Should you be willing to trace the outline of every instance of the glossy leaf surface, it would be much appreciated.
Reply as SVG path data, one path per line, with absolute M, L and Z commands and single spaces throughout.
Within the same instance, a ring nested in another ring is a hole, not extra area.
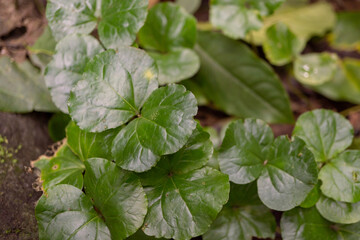
M 212 151 L 211 143 L 209 139 L 209 135 L 198 126 L 185 147 L 175 154 L 164 156 L 157 166 L 149 171 L 140 175 L 142 183 L 146 192 L 149 202 L 149 210 L 144 222 L 143 230 L 148 235 L 159 237 L 182 239 L 188 239 L 203 234 L 207 229 L 228 199 L 229 187 L 228 177 L 218 171 L 208 167 L 202 167 L 207 161 L 211 155 Z
M 288 98 L 284 89 L 278 78 L 269 65 L 260 59 L 244 44 L 225 37 L 218 33 L 203 32 L 199 32 L 198 43 L 195 49 L 200 57 L 201 63 L 200 72 L 194 77 L 204 91 L 207 97 L 226 113 L 240 117 L 251 117 L 263 119 L 268 122 L 289 123 L 293 121 L 293 118 Z
M 316 205 L 316 207 L 322 216 L 328 220 L 332 222 L 345 224 L 349 224 L 356 223 L 360 221 L 360 202 L 354 203 L 349 203 L 337 201 L 330 198 L 328 198 L 323 195 L 322 195 Z
M 144 23 L 147 15 L 147 9 L 148 1 L 144 0 L 132 0 L 134 1 L 120 0 L 115 1 L 107 0 L 71 0 L 66 2 L 66 3 L 60 0 L 51 0 L 47 5 L 46 14 L 48 21 L 56 39 L 58 40 L 70 34 L 77 33 L 89 34 L 98 26 L 98 32 L 101 42 L 108 48 L 117 48 L 123 45 L 131 45 L 135 39 L 137 33 Z
M 259 197 L 266 206 L 272 209 L 283 211 L 291 209 L 301 204 L 317 182 L 317 167 L 312 154 L 306 147 L 304 142 L 296 137 L 292 143 L 284 136 L 279 137 L 273 141 L 273 135 L 270 128 L 263 122 L 258 120 L 246 119 L 245 122 L 241 120 L 235 122 L 230 125 L 227 131 L 218 157 L 221 171 L 229 175 L 231 181 L 242 184 L 251 182 L 257 179 Z
M 273 65 L 281 66 L 291 62 L 295 56 L 301 52 L 304 47 L 304 43 L 295 35 L 291 31 L 285 24 L 281 23 L 276 23 L 267 29 L 266 34 L 266 39 L 264 42 L 263 46 L 266 56 Z
M 328 221 L 321 216 L 315 208 L 305 209 L 299 208 L 295 209 L 285 213 L 284 214 L 281 220 L 281 233 L 284 240 L 307 240 L 330 239 L 339 239 L 354 240 L 358 239 L 360 232 L 360 223 L 347 225 L 335 224 Z
M 125 169 L 138 172 L 142 172 L 150 169 L 159 159 L 161 155 L 174 153 L 184 146 L 196 125 L 193 118 L 197 112 L 196 100 L 193 94 L 185 89 L 185 87 L 178 85 L 172 85 L 155 90 L 145 103 L 141 111 L 141 115 L 121 130 L 114 140 L 112 149 L 112 153 L 118 165 Z
M 156 73 L 154 73 L 154 68 L 152 60 L 143 51 L 130 48 L 121 48 L 118 54 L 111 50 L 98 54 L 87 65 L 82 80 L 78 82 L 71 93 L 69 101 L 69 106 L 70 114 L 81 129 L 92 132 L 100 132 L 108 129 L 115 128 L 122 125 L 138 114 L 143 104 L 150 94 L 157 88 Z M 142 67 L 138 69 L 133 66 L 130 67 L 123 63 L 125 56 L 133 57 L 143 61 Z
M 338 62 L 337 64 L 338 59 L 337 55 L 324 52 L 319 54 L 313 53 L 308 54 L 299 56 L 295 59 L 294 66 L 294 73 L 297 80 L 301 83 L 306 85 L 315 86 L 323 84 L 332 80 L 338 68 Z
M 198 56 L 192 49 L 177 49 L 167 53 L 163 54 L 155 52 L 149 52 L 149 55 L 155 60 L 159 70 L 159 78 L 158 80 L 161 85 L 171 83 L 176 83 L 183 80 L 187 79 L 193 76 L 199 69 L 200 65 L 200 61 Z
M 320 162 L 324 162 L 334 157 L 351 145 L 353 138 L 354 131 L 349 121 L 339 114 L 329 110 L 316 110 L 302 114 L 297 121 L 292 135 L 299 137 L 305 141 L 308 147 L 314 154 L 316 161 Z
M 360 151 L 353 150 L 351 151 L 346 151 L 340 154 L 324 166 L 319 173 L 319 179 L 322 181 L 321 190 L 326 196 L 336 200 L 346 202 L 355 203 L 360 201 Z
M 45 82 L 39 70 L 28 61 L 25 61 L 21 63 L 16 63 L 6 56 L 0 58 L 0 63 L 1 67 L 0 72 L 0 110 L 7 112 L 15 112 L 22 113 L 35 111 L 46 112 L 54 112 L 58 110 L 53 103 L 50 95 L 46 87 Z
M 123 170 L 107 159 L 93 158 L 85 161 L 86 169 L 84 180 L 84 186 L 86 194 L 93 200 L 94 205 L 101 214 L 110 232 L 113 239 L 123 239 L 133 234 L 139 229 L 142 224 L 147 211 L 147 201 L 145 193 L 141 185 L 138 177 L 134 174 Z
M 80 129 L 74 122 L 70 122 L 66 129 L 67 142 L 69 146 L 76 155 L 78 155 L 81 160 L 84 161 L 90 158 L 99 158 L 112 159 L 111 150 L 111 145 L 113 140 L 120 130 L 119 128 L 115 129 L 111 129 L 100 133 L 91 133 Z
M 45 71 L 45 82 L 50 91 L 53 100 L 56 106 L 64 113 L 68 113 L 68 108 L 67 103 L 71 90 L 79 80 L 81 80 L 85 67 L 88 61 L 97 54 L 104 50 L 103 49 L 98 41 L 94 37 L 86 35 L 70 35 L 61 40 L 56 46 L 56 52 L 53 56 L 52 60 L 48 65 Z
M 262 17 L 270 14 L 284 2 L 284 0 L 273 0 L 269 1 L 263 0 L 211 0 L 210 17 L 210 21 L 214 26 L 223 30 L 224 34 L 234 39 L 245 38 L 246 34 L 252 30 L 256 30 L 262 28 Z
M 275 219 L 270 210 L 261 204 L 261 202 L 258 198 L 257 193 L 256 184 L 252 183 L 247 185 L 239 185 L 231 184 L 230 198 L 228 203 L 224 207 L 212 225 L 209 231 L 203 235 L 203 240 L 231 240 L 235 239 L 240 240 L 250 240 L 254 237 L 263 238 L 274 238 L 276 225 Z
M 85 169 L 84 163 L 77 157 L 65 143 L 58 150 L 53 157 L 42 156 L 36 161 L 32 162 L 32 165 L 41 170 L 40 176 L 40 180 L 42 183 L 42 187 L 46 192 L 48 188 L 60 184 L 67 184 L 72 185 L 82 190 L 83 184 L 83 173 Z
M 197 32 L 196 31 L 196 19 L 187 13 L 186 10 L 179 6 L 172 3 L 161 3 L 154 6 L 150 11 L 144 26 L 140 31 L 138 36 L 140 45 L 147 49 L 157 50 L 164 53 L 179 47 L 189 48 L 193 48 L 196 41 Z

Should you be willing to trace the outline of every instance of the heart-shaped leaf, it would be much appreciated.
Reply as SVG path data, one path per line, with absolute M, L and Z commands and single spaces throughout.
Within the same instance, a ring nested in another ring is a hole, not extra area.
M 355 203 L 360 201 L 360 151 L 356 150 L 346 151 L 340 154 L 324 166 L 319 173 L 319 179 L 322 181 L 321 190 L 326 196 L 338 201 L 348 202 Z
M 320 162 L 324 162 L 334 157 L 352 144 L 354 130 L 349 121 L 339 114 L 329 110 L 320 109 L 322 110 L 316 110 L 302 114 L 298 119 L 294 128 L 293 135 L 297 136 L 305 141 L 308 147 L 314 154 L 316 161 Z
M 37 168 L 41 170 L 40 177 L 40 182 L 42 182 L 42 186 L 43 190 L 47 191 L 51 187 L 60 184 L 67 184 L 72 185 L 82 190 L 83 184 L 83 173 L 85 169 L 84 163 L 73 153 L 65 142 L 56 152 L 53 157 L 42 156 L 36 161 L 32 162 L 32 166 Z
M 330 198 L 328 198 L 323 195 L 322 195 L 316 205 L 316 207 L 322 216 L 328 220 L 337 223 L 347 224 L 356 223 L 360 221 L 360 202 L 354 203 L 349 203 L 337 201 Z
M 156 90 L 152 93 L 145 103 L 138 118 L 132 121 L 125 127 L 119 133 L 114 140 L 112 149 L 112 153 L 118 165 L 125 169 L 138 172 L 142 172 L 150 169 L 159 160 L 161 155 L 169 154 L 177 152 L 186 143 L 195 127 L 196 124 L 193 118 L 197 111 L 196 99 L 191 92 L 186 91 L 185 87 L 178 85 L 171 85 Z
M 56 46 L 56 52 L 53 56 L 52 60 L 48 65 L 45 71 L 45 82 L 50 91 L 53 100 L 56 106 L 64 113 L 68 113 L 68 109 L 67 102 L 72 88 L 81 78 L 87 63 L 90 59 L 103 50 L 99 42 L 92 36 L 76 34 L 68 36 L 61 40 Z
M 284 136 L 279 137 L 273 141 L 273 136 L 270 128 L 263 121 L 248 119 L 244 121 L 239 120 L 230 125 L 227 131 L 218 157 L 221 171 L 229 175 L 231 181 L 242 184 L 257 180 L 259 197 L 266 206 L 272 209 L 283 211 L 291 209 L 301 204 L 317 182 L 317 167 L 313 155 L 306 147 L 304 142 L 300 139 L 296 138 L 291 142 Z
M 314 53 L 299 56 L 295 59 L 294 66 L 294 73 L 297 80 L 301 83 L 307 85 L 313 86 L 317 86 L 325 83 L 332 80 L 338 68 L 338 58 L 336 54 L 332 54 L 324 52 L 320 54 Z
M 90 158 L 99 158 L 112 159 L 111 149 L 111 145 L 115 136 L 119 133 L 120 129 L 119 128 L 115 129 L 111 129 L 100 133 L 91 133 L 80 129 L 74 122 L 70 122 L 66 128 L 67 142 L 69 146 L 73 151 L 77 155 L 78 155 L 80 159 L 84 161 Z
M 300 208 L 297 208 L 283 214 L 281 221 L 281 232 L 283 240 L 304 240 L 333 239 L 338 239 L 355 240 L 359 238 L 360 230 L 360 223 L 347 225 L 335 224 L 328 221 L 321 216 L 315 208 L 304 209 Z
M 149 208 L 148 213 L 145 219 L 143 229 L 146 234 L 151 236 L 180 239 L 188 239 L 202 234 L 207 230 L 214 219 L 228 199 L 229 187 L 228 177 L 218 171 L 208 167 L 202 167 L 208 160 L 212 152 L 211 143 L 209 139 L 209 135 L 198 126 L 192 136 L 186 145 L 178 152 L 171 155 L 163 156 L 161 161 L 151 170 L 140 175 L 142 183 L 146 192 L 149 202 Z
M 284 2 L 284 0 L 215 0 L 211 0 L 210 17 L 210 21 L 214 26 L 223 30 L 224 34 L 234 39 L 245 38 L 246 34 L 252 30 L 259 30 L 262 26 L 262 17 L 270 14 Z
M 124 239 L 136 232 L 143 222 L 147 209 L 147 202 L 145 194 L 138 178 L 132 173 L 126 172 L 117 167 L 115 164 L 105 159 L 92 158 L 85 162 L 86 166 L 85 181 L 84 183 L 86 195 L 80 190 L 69 185 L 58 185 L 49 189 L 47 195 L 43 195 L 36 206 L 36 215 L 39 225 L 40 239 Z
M 257 179 L 261 174 L 264 168 L 264 162 L 268 154 L 269 148 L 273 141 L 274 137 L 272 130 L 266 123 L 261 120 L 249 119 L 235 121 L 230 124 L 226 131 L 225 137 L 221 146 L 219 156 L 219 160 L 221 171 L 229 175 L 231 181 L 238 184 L 244 184 L 249 183 Z
M 209 231 L 203 235 L 203 240 L 231 240 L 235 239 L 240 240 L 250 240 L 254 237 L 263 238 L 274 238 L 276 225 L 275 219 L 270 210 L 261 204 L 260 200 L 258 199 L 257 192 L 256 183 L 251 183 L 247 185 L 239 185 L 231 184 L 230 197 L 229 202 L 224 207 L 212 225 Z
M 155 5 L 149 12 L 149 14 L 143 27 L 140 31 L 138 36 L 140 45 L 147 49 L 157 50 L 164 53 L 180 47 L 189 48 L 193 48 L 196 41 L 197 32 L 196 27 L 196 19 L 185 11 L 186 10 L 179 6 L 169 2 Z
M 228 114 L 240 117 L 250 117 L 259 118 L 272 123 L 289 123 L 293 122 L 293 118 L 289 102 L 288 97 L 280 81 L 270 66 L 259 58 L 243 43 L 229 39 L 218 33 L 208 32 L 199 32 L 198 37 L 198 45 L 194 48 L 200 57 L 201 63 L 200 72 L 194 77 L 209 99 Z
M 87 65 L 82 80 L 78 82 L 71 93 L 69 101 L 69 110 L 72 117 L 82 130 L 93 132 L 100 132 L 108 129 L 115 128 L 122 125 L 138 114 L 143 104 L 148 97 L 157 87 L 156 74 L 153 60 L 143 51 L 128 47 L 126 48 L 120 48 L 117 54 L 111 50 L 98 54 Z M 137 64 L 142 63 L 141 67 L 137 68 L 131 62 L 138 60 Z M 126 63 L 127 57 L 134 60 Z
M 199 58 L 195 52 L 190 49 L 183 48 L 179 49 L 176 49 L 164 54 L 155 52 L 149 52 L 149 54 L 156 62 L 159 69 L 159 84 L 175 83 L 191 77 L 198 71 L 200 66 L 200 62 Z
M 295 35 L 291 31 L 285 24 L 281 23 L 277 23 L 268 28 L 266 32 L 266 38 L 263 44 L 264 51 L 266 56 L 273 65 L 281 66 L 291 62 L 295 56 L 299 54 L 303 49 L 305 44 Z
M 61 0 L 50 0 L 47 5 L 46 14 L 48 21 L 56 39 L 58 40 L 70 34 L 77 33 L 81 33 L 86 34 L 91 33 L 98 25 L 98 33 L 101 41 L 106 48 L 117 48 L 123 45 L 130 45 L 134 42 L 137 33 L 144 23 L 147 15 L 148 0 L 119 0 L 115 1 L 107 0 L 71 0 L 64 2 Z

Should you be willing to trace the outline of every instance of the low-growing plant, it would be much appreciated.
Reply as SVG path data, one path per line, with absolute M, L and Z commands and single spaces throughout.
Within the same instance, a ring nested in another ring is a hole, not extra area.
M 262 117 L 269 122 L 292 122 L 293 118 L 286 93 L 278 78 L 269 65 L 257 57 L 245 44 L 226 38 L 219 33 L 197 32 L 195 19 L 179 6 L 172 3 L 160 3 L 147 12 L 147 0 L 86 1 L 78 0 L 50 0 L 47 6 L 49 25 L 57 42 L 55 53 L 45 70 L 45 80 L 55 105 L 72 119 L 66 128 L 66 138 L 52 157 L 42 156 L 32 164 L 41 170 L 40 177 L 43 193 L 35 209 L 40 239 L 143 239 L 162 238 L 183 240 L 201 236 L 206 240 L 230 239 L 275 238 L 276 222 L 271 210 L 285 211 L 281 219 L 281 233 L 284 240 L 297 239 L 312 240 L 321 237 L 333 240 L 345 235 L 347 239 L 355 239 L 360 233 L 360 166 L 357 158 L 360 154 L 359 150 L 346 150 L 353 141 L 353 129 L 349 122 L 339 114 L 326 110 L 317 110 L 303 114 L 296 123 L 292 138 L 285 136 L 275 137 L 270 127 L 262 120 L 249 118 L 232 122 L 227 129 L 220 148 L 215 150 L 209 135 L 194 118 L 197 112 L 197 102 L 193 93 L 177 83 L 192 76 L 199 70 L 200 60 L 204 63 L 196 79 L 214 78 L 208 87 L 217 103 L 229 112 L 245 116 Z M 271 15 L 283 1 L 240 1 L 235 16 L 245 16 L 256 22 L 234 36 L 234 28 L 221 18 L 220 12 L 239 1 L 212 1 L 212 20 L 228 35 L 245 39 L 247 33 L 260 27 L 264 16 Z M 283 55 L 276 52 L 268 53 L 281 65 L 290 61 L 303 45 L 285 26 L 280 23 L 268 28 L 267 36 L 277 31 L 297 45 Z M 240 101 L 228 106 L 216 91 L 224 92 L 225 88 L 217 89 L 215 82 L 223 81 L 243 93 Z M 256 66 L 258 75 L 246 72 L 237 65 L 237 57 L 246 66 Z M 228 58 L 220 52 L 219 43 L 234 51 Z M 272 50 L 272 41 L 265 43 L 265 49 Z M 254 100 L 254 105 L 246 106 L 245 100 Z

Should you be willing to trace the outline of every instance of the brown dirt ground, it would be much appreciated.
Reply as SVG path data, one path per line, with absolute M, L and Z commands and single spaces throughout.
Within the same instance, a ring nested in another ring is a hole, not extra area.
M 35 159 L 44 152 L 51 143 L 47 130 L 47 123 L 51 114 L 40 113 L 22 114 L 0 113 L 0 135 L 7 137 L 9 143 L 1 146 L 14 149 L 21 145 L 21 150 L 13 157 L 18 160 L 14 162 L 10 159 L 0 163 L 0 240 L 31 239 L 37 239 L 37 228 L 34 213 L 34 206 L 41 194 L 35 191 L 32 186 L 36 178 L 30 167 L 30 161 Z M 44 12 L 45 0 L 0 0 L 0 55 L 8 55 L 20 62 L 27 58 L 26 46 L 33 43 L 41 34 L 46 23 Z M 333 102 L 303 87 L 292 78 L 287 75 L 285 68 L 275 68 L 290 96 L 292 108 L 296 117 L 306 111 L 317 108 L 326 108 L 340 112 L 354 105 L 343 102 Z M 203 125 L 219 128 L 229 120 L 229 116 L 213 108 L 205 107 L 200 107 L 197 117 Z M 329 0 L 337 11 L 360 9 L 360 0 Z M 316 51 L 331 50 L 324 40 L 313 39 L 308 45 L 305 51 L 309 52 Z M 208 0 L 203 0 L 201 8 L 197 11 L 196 16 L 200 21 L 208 21 Z M 275 135 L 291 134 L 293 125 L 272 125 Z M 360 114 L 355 112 L 348 116 L 355 128 L 358 136 L 360 132 Z M 357 53 L 340 52 L 340 56 L 347 56 L 360 57 Z M 279 213 L 275 213 L 278 219 Z M 261 55 L 261 49 L 258 49 Z

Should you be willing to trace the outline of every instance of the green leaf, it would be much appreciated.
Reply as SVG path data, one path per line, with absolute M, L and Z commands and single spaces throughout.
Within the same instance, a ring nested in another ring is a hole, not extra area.
M 315 206 L 315 205 L 318 201 L 321 195 L 320 186 L 320 182 L 318 182 L 310 192 L 307 196 L 305 200 L 301 203 L 300 207 L 305 208 L 309 208 Z
M 224 34 L 234 39 L 245 38 L 246 34 L 252 30 L 259 30 L 262 26 L 262 17 L 270 14 L 282 4 L 285 0 L 270 0 L 272 1 L 264 0 L 211 0 L 210 17 L 210 21 L 214 26 L 223 30 Z
M 263 172 L 259 178 L 257 183 L 259 196 L 262 201 L 267 207 L 280 211 L 287 211 L 301 204 L 316 184 L 318 175 L 316 163 L 313 155 L 306 147 L 304 142 L 298 138 L 295 138 L 293 142 L 289 141 L 286 136 L 281 136 L 275 140 L 268 156 L 268 162 Z
M 164 53 L 175 49 L 179 47 L 189 48 L 193 48 L 196 41 L 197 32 L 196 31 L 196 19 L 185 11 L 186 10 L 179 6 L 172 3 L 161 3 L 154 6 L 150 11 L 146 21 L 138 36 L 140 45 L 147 49 L 157 50 Z
M 342 153 L 333 159 L 323 167 L 319 173 L 319 178 L 322 182 L 321 189 L 324 195 L 338 201 L 348 202 L 355 203 L 360 201 L 360 161 L 359 163 L 360 155 L 360 151 L 354 150 L 350 150 Z
M 174 154 L 163 156 L 161 160 L 156 167 L 147 172 L 140 174 L 141 181 L 145 189 L 149 202 L 149 210 L 144 222 L 143 231 L 148 235 L 158 237 L 181 239 L 188 239 L 203 234 L 208 228 L 227 201 L 230 188 L 227 176 L 214 169 L 207 167 L 203 167 L 211 155 L 212 151 L 212 146 L 207 133 L 198 125 L 192 136 L 184 147 L 178 152 Z
M 202 2 L 201 0 L 176 0 L 175 3 L 183 7 L 188 13 L 192 14 L 196 12 L 200 7 Z
M 22 113 L 35 111 L 46 112 L 54 112 L 58 110 L 52 102 L 51 97 L 47 89 L 43 78 L 39 70 L 28 61 L 25 61 L 21 63 L 17 63 L 6 57 L 0 57 L 0 111 Z
M 266 38 L 263 44 L 264 51 L 267 57 L 271 63 L 277 66 L 281 66 L 291 62 L 295 56 L 301 52 L 305 46 L 304 42 L 297 38 L 286 25 L 280 22 L 273 25 L 267 29 L 266 34 Z
M 328 198 L 323 195 L 322 195 L 316 205 L 316 207 L 322 216 L 328 220 L 332 222 L 344 224 L 349 224 L 356 223 L 360 221 L 360 202 L 354 203 L 347 203 L 334 200 L 330 198 Z
M 50 136 L 53 141 L 59 141 L 65 138 L 66 136 L 65 129 L 71 119 L 70 116 L 61 112 L 57 113 L 55 113 L 50 119 L 48 125 L 48 131 Z
M 305 55 L 297 56 L 294 63 L 294 73 L 297 80 L 301 83 L 307 85 L 313 86 L 317 86 L 323 84 L 332 80 L 335 75 L 338 68 L 338 58 L 336 54 L 327 53 L 326 51 L 322 53 L 311 53 Z
M 218 156 L 221 171 L 227 174 L 232 182 L 239 184 L 244 184 L 249 183 L 257 179 L 261 174 L 265 167 L 264 162 L 268 154 L 270 146 L 274 140 L 274 136 L 270 127 L 266 123 L 261 120 L 249 119 L 238 120 L 230 124 L 226 131 L 225 137 L 219 151 L 219 158 Z
M 353 50 L 360 49 L 360 31 L 358 26 L 360 25 L 360 12 L 343 12 L 337 13 L 337 20 L 330 38 L 330 42 L 333 47 L 343 50 Z
M 64 38 L 56 45 L 56 52 L 52 60 L 48 65 L 45 71 L 45 78 L 46 84 L 50 91 L 53 101 L 58 108 L 65 113 L 68 113 L 68 108 L 67 103 L 71 90 L 82 77 L 86 65 L 88 61 L 103 50 L 103 49 L 99 43 L 94 37 L 86 35 L 78 35 L 71 35 Z
M 359 238 L 360 230 L 360 223 L 355 224 L 345 225 L 335 224 L 328 221 L 323 218 L 322 217 L 315 208 L 305 209 L 299 208 L 284 213 L 281 220 L 281 232 L 283 240 L 304 240 L 333 239 L 338 239 L 355 240 Z
M 117 48 L 123 45 L 130 45 L 134 42 L 137 33 L 144 23 L 147 15 L 147 11 L 148 1 L 144 0 L 135 0 L 131 1 L 123 0 L 114 1 L 106 0 L 93 0 L 89 1 L 81 0 L 70 0 L 65 3 L 60 0 L 50 0 L 47 5 L 46 14 L 49 24 L 56 39 L 58 40 L 70 34 L 76 33 L 89 34 L 98 26 L 98 33 L 101 41 L 106 48 Z
M 78 155 L 81 160 L 84 161 L 90 158 L 99 158 L 112 159 L 111 147 L 113 140 L 120 130 L 119 128 L 115 129 L 111 129 L 100 133 L 92 133 L 81 130 L 74 122 L 70 122 L 66 129 L 67 142 L 69 146 L 76 155 Z
M 288 97 L 279 79 L 269 65 L 256 56 L 245 44 L 227 38 L 218 33 L 204 32 L 199 32 L 198 44 L 195 49 L 200 57 L 201 63 L 201 68 L 195 79 L 203 90 L 209 99 L 228 114 L 240 117 L 250 117 L 259 118 L 271 123 L 289 123 L 293 122 L 293 118 Z
M 35 211 L 39 226 L 40 239 L 52 239 L 56 240 L 69 239 L 124 239 L 136 232 L 143 222 L 147 209 L 147 202 L 145 193 L 138 178 L 132 173 L 126 172 L 115 166 L 115 164 L 105 159 L 93 158 L 85 162 L 86 166 L 85 180 L 84 183 L 86 195 L 80 190 L 69 185 L 58 185 L 49 189 L 46 194 L 41 197 L 36 207 Z
M 301 204 L 317 182 L 317 167 L 312 153 L 306 147 L 304 142 L 296 137 L 292 143 L 284 136 L 279 137 L 273 141 L 273 135 L 270 129 L 263 121 L 248 119 L 244 121 L 240 120 L 235 122 L 230 125 L 227 131 L 218 157 L 221 171 L 229 175 L 232 182 L 243 184 L 251 182 L 257 179 L 259 197 L 266 206 L 272 209 L 283 211 L 291 209 Z
M 193 50 L 184 48 L 182 49 L 177 49 L 164 54 L 159 53 L 155 52 L 149 52 L 149 55 L 155 60 L 157 65 L 159 69 L 159 82 L 161 85 L 171 83 L 175 83 L 187 79 L 191 77 L 199 70 L 200 66 L 200 61 L 198 56 Z
M 167 240 L 164 238 L 156 238 L 151 236 L 147 236 L 141 229 L 139 230 L 134 234 L 127 238 L 127 240 Z
M 104 219 L 113 239 L 123 239 L 135 233 L 141 226 L 147 211 L 147 201 L 145 193 L 140 183 L 139 179 L 135 174 L 122 170 L 113 163 L 105 159 L 93 158 L 85 161 L 86 170 L 84 178 L 86 194 L 92 199 L 95 206 L 98 211 Z
M 247 40 L 257 45 L 262 45 L 266 38 L 266 32 L 269 27 L 279 22 L 286 24 L 291 31 L 300 39 L 304 42 L 307 42 L 311 37 L 316 36 L 323 36 L 327 31 L 332 29 L 336 21 L 336 16 L 333 7 L 330 3 L 324 2 L 313 3 L 315 4 L 306 5 L 302 7 L 297 6 L 281 8 L 272 15 L 264 19 L 264 23 L 263 27 L 259 30 L 250 32 L 247 37 Z
M 342 63 L 343 70 L 346 75 L 347 78 L 352 84 L 356 86 L 356 88 L 360 93 L 360 63 L 359 59 L 353 58 L 344 58 L 342 62 L 343 64 Z
M 28 46 L 27 49 L 28 49 L 30 54 L 29 56 L 32 63 L 37 66 L 41 68 L 42 72 L 44 72 L 46 65 L 51 61 L 52 57 L 52 56 L 55 52 L 56 42 L 53 36 L 49 27 L 50 26 L 46 26 L 42 34 L 36 41 L 32 46 Z
M 59 149 L 54 155 L 53 157 L 42 156 L 36 161 L 32 162 L 32 166 L 33 166 L 41 170 L 40 179 L 42 183 L 42 188 L 46 191 L 51 187 L 60 184 L 69 184 L 74 186 L 82 190 L 83 184 L 83 173 L 85 169 L 84 163 L 76 156 L 66 144 L 63 144 Z
M 152 93 L 145 103 L 138 118 L 132 121 L 125 127 L 121 130 L 114 140 L 113 144 L 112 153 L 118 165 L 125 169 L 138 172 L 142 172 L 150 169 L 159 159 L 161 155 L 176 153 L 186 143 L 195 127 L 197 123 L 192 119 L 197 112 L 197 107 L 195 98 L 192 93 L 188 91 L 182 85 L 171 85 L 156 90 Z
M 35 209 L 35 213 L 38 224 L 40 240 L 51 239 L 56 240 L 94 238 L 92 239 L 110 240 L 111 238 L 109 230 L 102 219 L 97 213 L 93 206 L 91 201 L 81 190 L 70 185 L 58 185 L 48 190 L 47 195 L 43 195 L 40 199 Z
M 197 82 L 192 79 L 188 79 L 181 82 L 180 84 L 186 87 L 186 89 L 190 91 L 195 95 L 198 105 L 199 106 L 203 106 L 208 104 L 209 102 L 205 95 L 204 91 L 203 90 Z
M 154 71 L 154 64 L 152 60 L 144 51 L 133 48 L 121 48 L 117 54 L 112 49 L 95 56 L 87 65 L 81 81 L 78 82 L 71 92 L 69 100 L 69 110 L 72 117 L 81 129 L 92 132 L 100 132 L 108 129 L 115 128 L 124 124 L 139 113 L 140 109 L 148 97 L 157 87 L 156 74 Z M 134 60 L 124 64 L 126 57 Z M 134 66 L 129 64 L 137 59 L 137 64 Z M 141 63 L 140 68 L 134 67 Z
M 231 184 L 230 197 L 228 204 L 226 204 L 212 225 L 209 231 L 203 235 L 203 240 L 231 240 L 235 239 L 240 240 L 250 240 L 254 237 L 263 238 L 274 238 L 276 225 L 275 219 L 270 210 L 261 204 L 260 200 L 258 198 L 257 193 L 256 184 L 252 183 L 247 185 L 239 185 Z
M 349 121 L 339 114 L 329 110 L 320 109 L 305 113 L 300 116 L 297 121 L 292 135 L 294 135 L 304 140 L 309 148 L 313 153 L 317 162 L 325 162 L 331 159 L 351 145 L 353 138 L 354 131 Z

